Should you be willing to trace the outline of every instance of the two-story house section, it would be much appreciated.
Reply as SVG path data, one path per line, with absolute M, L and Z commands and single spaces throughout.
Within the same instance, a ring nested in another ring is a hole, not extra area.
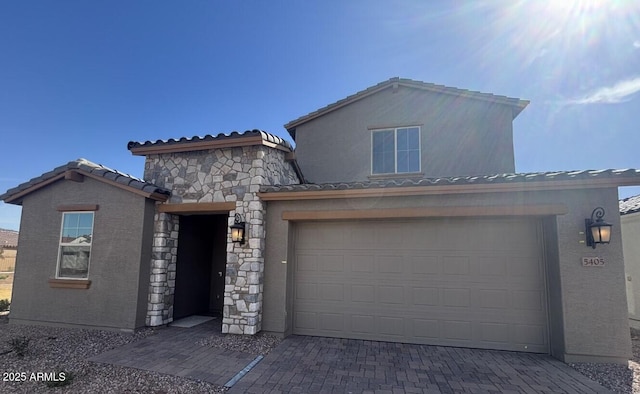
M 259 197 L 267 203 L 263 330 L 285 333 L 548 353 L 564 360 L 604 360 L 624 363 L 629 347 L 617 206 L 617 186 L 637 182 L 637 171 L 591 171 L 515 174 L 512 120 L 528 105 L 524 100 L 436 85 L 394 77 L 285 124 L 296 145 L 295 158 L 308 184 L 262 187 Z M 585 246 L 585 220 L 597 206 L 603 206 L 615 228 L 611 243 L 595 250 Z M 581 257 L 596 255 L 613 262 L 596 272 L 580 265 Z M 593 341 L 593 330 L 606 329 Z
M 296 153 L 299 164 L 307 180 L 316 183 L 363 181 L 391 178 L 421 178 L 508 173 L 515 173 L 512 124 L 514 118 L 526 107 L 528 101 L 397 78 L 392 78 L 288 123 L 284 126 L 296 143 Z

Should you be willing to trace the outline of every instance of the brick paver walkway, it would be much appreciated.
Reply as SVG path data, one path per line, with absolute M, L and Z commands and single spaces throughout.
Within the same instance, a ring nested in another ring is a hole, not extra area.
M 511 393 L 609 393 L 607 389 L 587 378 L 563 363 L 545 355 L 392 343 L 299 336 L 291 336 L 268 355 L 252 370 L 231 389 L 230 393 L 486 393 L 494 392 Z
M 157 334 L 138 341 L 104 353 L 90 359 L 95 362 L 111 364 L 174 375 L 205 381 L 222 386 L 254 359 L 257 355 L 198 345 L 199 341 L 212 335 L 222 335 L 220 318 L 191 328 L 167 327 L 160 329 Z

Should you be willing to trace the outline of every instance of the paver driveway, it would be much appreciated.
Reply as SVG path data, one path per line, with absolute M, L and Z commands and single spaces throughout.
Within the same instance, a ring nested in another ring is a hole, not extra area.
M 514 393 L 606 393 L 610 391 L 561 362 L 545 355 L 457 348 L 300 336 L 291 336 L 269 354 L 253 369 L 231 388 L 230 393 L 461 393 L 484 393 L 491 392 Z
M 545 355 L 368 341 L 301 336 L 289 336 L 231 388 L 230 393 L 363 393 L 484 393 L 491 392 L 524 393 L 605 393 L 609 391 L 559 361 Z M 199 345 L 199 341 L 212 335 L 220 335 L 221 324 L 219 319 L 190 328 L 167 327 L 158 330 L 158 334 L 93 357 L 92 361 L 119 365 L 207 381 L 222 386 L 258 356 Z

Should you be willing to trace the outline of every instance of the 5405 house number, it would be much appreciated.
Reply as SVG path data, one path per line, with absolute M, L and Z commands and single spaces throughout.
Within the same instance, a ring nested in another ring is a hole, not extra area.
M 598 267 L 605 266 L 605 262 L 603 258 L 599 257 L 582 257 L 582 266 L 589 267 Z

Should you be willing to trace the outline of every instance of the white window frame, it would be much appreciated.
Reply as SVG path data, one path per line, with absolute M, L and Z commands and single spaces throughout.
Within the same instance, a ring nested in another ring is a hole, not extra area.
M 95 211 L 62 211 L 61 225 L 60 227 L 58 245 L 59 243 L 57 261 L 55 275 L 55 279 L 82 280 L 87 280 L 89 277 L 89 273 L 91 265 L 92 248 L 93 240 L 93 236 L 95 224 Z M 81 278 L 61 276 L 60 273 L 60 266 L 62 255 L 62 248 L 66 246 L 89 246 L 89 256 L 87 264 L 87 272 L 86 277 Z M 64 228 L 65 216 L 65 215 L 69 214 L 91 214 L 92 218 L 91 235 L 91 242 L 87 244 L 80 244 L 66 243 L 62 242 Z
M 412 125 L 408 126 L 404 126 L 372 129 L 370 141 L 371 139 L 370 155 L 371 159 L 370 164 L 370 171 L 372 176 L 398 174 L 414 174 L 422 172 L 421 165 L 422 165 L 421 126 L 417 125 Z M 419 166 L 417 171 L 414 171 L 398 173 L 398 162 L 397 133 L 399 129 L 408 129 L 411 128 L 418 128 L 418 150 L 419 158 L 418 162 Z M 374 152 L 373 150 L 374 146 L 373 137 L 376 132 L 383 132 L 385 131 L 393 131 L 394 135 L 394 172 L 388 173 L 374 173 Z

